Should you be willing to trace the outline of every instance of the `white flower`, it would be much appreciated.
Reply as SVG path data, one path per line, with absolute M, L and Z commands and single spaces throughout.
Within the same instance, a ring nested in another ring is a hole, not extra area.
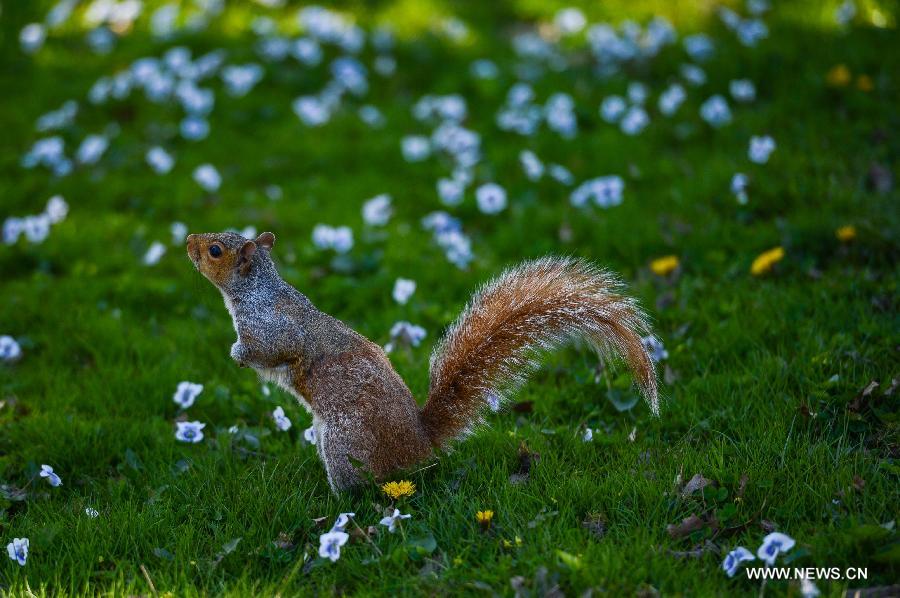
M 178 245 L 184 242 L 188 232 L 187 224 L 177 221 L 170 224 L 170 232 L 172 236 L 172 244 Z
M 705 34 L 700 33 L 685 37 L 683 41 L 683 45 L 686 51 L 693 60 L 698 61 L 704 61 L 712 57 L 714 53 L 714 46 L 712 40 Z
M 41 215 L 29 216 L 22 221 L 23 226 L 22 231 L 29 242 L 34 243 L 39 243 L 44 241 L 49 234 L 51 222 L 49 217 L 45 214 L 39 214 Z
M 411 514 L 401 514 L 399 510 L 395 508 L 392 515 L 382 518 L 379 523 L 383 525 L 388 527 L 390 533 L 394 533 L 398 524 L 399 520 L 407 519 L 411 518 Z
M 503 210 L 506 206 L 507 199 L 505 190 L 499 185 L 495 183 L 486 183 L 477 188 L 476 193 L 476 199 L 479 210 L 486 214 L 496 214 Z
M 345 532 L 341 531 L 330 531 L 320 536 L 320 542 L 319 553 L 320 557 L 329 559 L 333 562 L 337 561 L 340 557 L 340 550 L 341 546 L 345 545 L 349 539 L 349 535 Z
M 415 347 L 419 345 L 426 335 L 426 331 L 423 327 L 404 321 L 399 321 L 394 324 L 390 331 L 390 336 L 391 340 L 386 344 L 384 348 L 386 352 L 391 352 L 397 344 Z
M 364 105 L 359 108 L 357 112 L 358 116 L 363 122 L 371 127 L 376 128 L 384 126 L 386 119 L 380 110 L 376 107 L 372 105 Z
M 603 119 L 610 123 L 616 123 L 624 114 L 627 107 L 625 100 L 621 97 L 616 95 L 605 97 L 601 104 L 600 109 L 600 114 Z
M 555 93 L 549 97 L 544 108 L 545 116 L 548 128 L 558 133 L 565 138 L 573 138 L 577 132 L 577 120 L 574 109 L 574 101 L 570 95 L 563 93 Z
M 834 17 L 836 22 L 842 26 L 846 26 L 856 17 L 857 9 L 854 0 L 846 0 L 835 10 Z
M 324 250 L 331 249 L 338 253 L 342 254 L 347 252 L 352 248 L 354 243 L 352 230 L 348 226 L 333 227 L 323 224 L 318 224 L 313 228 L 312 235 L 313 244 L 318 248 Z
M 29 544 L 28 538 L 14 538 L 7 546 L 8 555 L 10 559 L 16 562 L 21 566 L 25 566 L 28 554 Z
M 327 104 L 315 96 L 302 96 L 295 99 L 292 104 L 292 108 L 295 113 L 305 125 L 315 127 L 320 126 L 328 122 L 331 117 L 331 112 Z
M 312 426 L 304 430 L 303 435 L 305 440 L 310 444 L 315 445 L 317 441 L 317 436 L 315 428 L 316 427 L 312 427 Z
M 398 278 L 395 282 L 392 293 L 392 297 L 397 303 L 402 305 L 407 303 L 407 302 L 416 289 L 416 282 L 412 280 L 403 278 Z
M 176 439 L 183 442 L 196 443 L 201 442 L 204 436 L 202 431 L 206 424 L 198 421 L 194 421 L 190 422 L 176 422 L 177 429 L 175 435 Z
M 77 161 L 83 164 L 94 164 L 100 159 L 108 147 L 109 143 L 108 139 L 101 135 L 88 135 L 81 143 L 76 153 L 76 157 Z
M 736 101 L 743 102 L 750 102 L 754 100 L 756 96 L 756 90 L 752 81 L 748 79 L 739 79 L 730 81 L 729 86 L 729 90 L 732 96 Z
M 182 381 L 178 385 L 173 397 L 173 401 L 183 409 L 188 409 L 193 405 L 197 396 L 203 391 L 203 385 L 186 381 Z
M 634 104 L 642 105 L 646 100 L 649 92 L 647 86 L 639 82 L 632 82 L 628 84 L 627 93 L 628 99 Z
M 20 32 L 19 39 L 22 50 L 27 53 L 33 53 L 38 51 L 43 45 L 46 39 L 46 31 L 43 25 L 36 23 L 32 23 L 25 26 Z
M 816 598 L 822 593 L 817 587 L 814 582 L 804 576 L 801 580 L 801 594 L 802 598 Z
M 573 35 L 583 30 L 587 22 L 584 13 L 577 8 L 571 7 L 558 10 L 554 17 L 554 23 L 559 30 L 564 35 Z
M 99 515 L 99 511 L 91 507 L 86 507 L 85 510 L 85 514 L 90 518 L 97 518 Z
M 641 341 L 645 349 L 649 354 L 652 361 L 657 363 L 668 358 L 668 353 L 660 339 L 651 335 L 642 338 Z
M 292 424 L 288 417 L 286 416 L 283 407 L 279 406 L 272 412 L 272 416 L 275 422 L 276 427 L 281 431 L 286 431 L 291 428 Z
M 427 137 L 416 135 L 404 137 L 401 142 L 401 148 L 404 159 L 408 162 L 420 162 L 428 158 L 431 152 L 430 142 Z
M 471 63 L 470 67 L 470 71 L 475 78 L 488 80 L 495 79 L 499 74 L 499 69 L 496 64 L 496 63 L 488 59 L 479 59 Z
M 2 335 L 0 338 L 0 361 L 10 363 L 17 360 L 22 354 L 21 348 L 17 341 L 12 336 L 6 335 Z
M 391 200 L 391 196 L 387 194 L 380 194 L 366 201 L 363 206 L 362 213 L 365 223 L 371 226 L 383 226 L 388 222 L 392 213 Z
M 586 428 L 582 436 L 582 441 L 585 442 L 591 442 L 593 438 L 593 432 L 591 428 Z
M 147 266 L 152 266 L 157 264 L 166 252 L 166 246 L 162 243 L 158 241 L 154 241 L 147 250 L 142 259 L 143 264 Z
M 531 181 L 536 181 L 540 179 L 544 172 L 544 166 L 535 153 L 529 150 L 523 150 L 519 155 L 519 159 L 527 178 Z
M 680 69 L 681 75 L 685 80 L 687 82 L 693 86 L 698 86 L 703 85 L 706 81 L 706 74 L 701 67 L 691 64 L 683 64 Z
M 555 180 L 560 183 L 568 186 L 574 183 L 574 177 L 570 171 L 562 165 L 556 164 L 551 164 L 549 167 L 549 175 Z
M 351 512 L 344 512 L 339 514 L 334 523 L 330 531 L 344 531 L 346 527 L 349 523 L 351 518 L 355 517 L 355 513 Z
M 752 553 L 744 547 L 739 546 L 727 554 L 722 563 L 722 568 L 730 578 L 734 576 L 741 562 L 746 561 L 751 561 L 755 559 Z
M 221 77 L 226 86 L 229 94 L 236 97 L 241 97 L 246 95 L 262 79 L 263 71 L 260 65 L 253 63 L 249 63 L 245 65 L 230 65 L 222 69 Z
M 181 136 L 185 139 L 191 141 L 196 141 L 201 140 L 207 137 L 209 133 L 209 123 L 205 119 L 198 116 L 191 115 L 186 117 L 181 121 L 179 126 Z
M 44 212 L 51 224 L 56 224 L 64 220 L 68 213 L 69 207 L 67 203 L 61 195 L 55 195 L 49 199 Z
M 157 146 L 154 146 L 147 151 L 145 158 L 149 166 L 158 174 L 166 174 L 174 167 L 174 158 L 161 147 Z
M 769 566 L 773 565 L 779 554 L 791 550 L 796 543 L 794 539 L 780 532 L 773 532 L 764 537 L 762 544 L 757 551 L 757 556 Z
M 41 478 L 46 478 L 48 482 L 52 487 L 57 487 L 63 484 L 59 476 L 56 474 L 51 466 L 44 464 L 41 465 L 41 470 L 39 474 Z
M 771 154 L 776 148 L 776 144 L 774 140 L 771 136 L 752 136 L 750 142 L 748 152 L 749 159 L 753 162 L 759 164 L 763 164 L 767 163 Z
M 703 103 L 700 108 L 700 115 L 706 122 L 715 127 L 719 127 L 731 122 L 732 117 L 730 109 L 724 97 L 719 94 L 712 96 Z
M 573 190 L 570 196 L 570 202 L 577 207 L 586 205 L 589 200 L 593 200 L 595 204 L 602 208 L 608 208 L 622 204 L 623 199 L 624 181 L 618 176 L 612 175 L 610 176 L 600 177 L 586 181 Z
M 659 97 L 658 104 L 658 108 L 663 115 L 670 116 L 676 112 L 686 98 L 686 93 L 684 89 L 680 84 L 674 83 L 667 88 Z
M 747 203 L 748 197 L 746 190 L 748 185 L 748 177 L 742 173 L 737 173 L 733 175 L 730 185 L 731 191 L 735 196 L 739 204 L 743 205 Z
M 212 164 L 204 164 L 197 167 L 193 173 L 193 179 L 201 188 L 210 193 L 216 192 L 220 188 L 221 182 L 221 177 L 217 169 Z
M 494 392 L 489 391 L 486 396 L 486 401 L 490 410 L 494 412 L 499 412 L 501 405 L 501 397 Z
M 463 182 L 456 179 L 440 178 L 437 183 L 437 191 L 440 199 L 443 204 L 450 206 L 458 205 L 462 201 L 465 190 L 465 186 Z
M 645 110 L 639 106 L 632 106 L 621 119 L 620 126 L 621 131 L 626 134 L 631 136 L 636 135 L 643 131 L 649 123 L 649 118 Z

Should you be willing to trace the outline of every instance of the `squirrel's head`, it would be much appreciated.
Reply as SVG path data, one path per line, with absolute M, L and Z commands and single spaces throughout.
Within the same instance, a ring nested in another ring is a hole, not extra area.
M 271 232 L 264 232 L 254 240 L 249 240 L 236 232 L 193 234 L 187 236 L 187 253 L 194 265 L 206 278 L 223 291 L 233 288 L 248 277 L 255 269 L 267 269 L 271 261 L 268 253 L 274 245 L 275 237 Z

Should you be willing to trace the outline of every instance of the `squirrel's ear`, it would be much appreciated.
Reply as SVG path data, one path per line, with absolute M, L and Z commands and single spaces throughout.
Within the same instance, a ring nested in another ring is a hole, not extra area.
M 259 235 L 255 242 L 258 245 L 266 249 L 271 249 L 274 245 L 275 241 L 275 237 L 273 233 L 269 232 L 264 232 Z
M 240 257 L 244 260 L 249 261 L 252 257 L 257 249 L 257 245 L 252 241 L 246 241 L 240 250 Z

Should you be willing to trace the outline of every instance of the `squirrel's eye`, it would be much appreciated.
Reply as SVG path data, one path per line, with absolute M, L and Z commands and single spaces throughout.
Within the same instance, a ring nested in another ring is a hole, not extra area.
M 216 258 L 221 257 L 222 253 L 222 247 L 216 244 L 217 245 L 212 245 L 209 249 L 209 253 L 212 257 Z

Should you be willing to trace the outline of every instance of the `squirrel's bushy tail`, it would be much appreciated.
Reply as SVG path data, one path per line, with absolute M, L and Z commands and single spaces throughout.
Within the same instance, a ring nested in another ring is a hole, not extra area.
M 627 362 L 638 385 L 654 413 L 659 413 L 655 367 L 640 338 L 649 332 L 647 319 L 635 300 L 620 293 L 621 284 L 615 276 L 577 259 L 545 258 L 524 263 L 505 272 L 477 292 L 435 349 L 431 358 L 429 396 L 422 413 L 422 421 L 432 443 L 438 447 L 464 433 L 477 423 L 491 393 L 502 398 L 521 384 L 537 364 L 540 353 L 557 347 L 573 338 L 583 338 L 603 356 L 619 355 Z

